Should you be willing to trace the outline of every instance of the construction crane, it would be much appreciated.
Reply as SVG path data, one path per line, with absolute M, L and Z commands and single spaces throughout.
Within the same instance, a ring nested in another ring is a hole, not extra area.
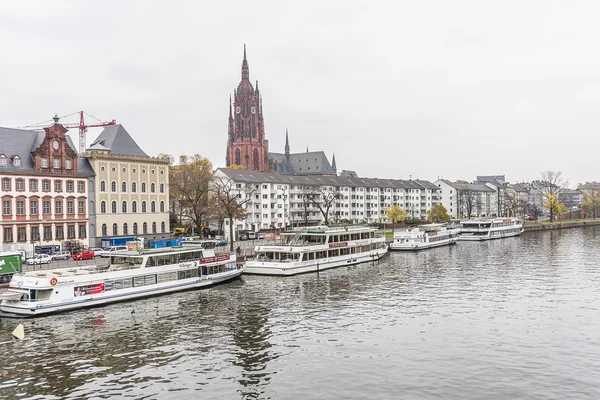
M 79 123 L 62 124 L 66 129 L 75 128 L 79 128 L 79 153 L 81 154 L 85 152 L 86 146 L 86 134 L 88 128 L 97 127 L 103 127 L 107 126 L 116 125 L 116 120 L 108 121 L 102 121 L 88 114 L 83 111 L 79 111 L 79 112 L 71 114 L 59 118 L 65 118 L 75 115 L 79 114 Z M 52 125 L 46 124 L 51 121 L 45 121 L 39 124 L 23 127 L 23 129 L 38 129 L 47 127 Z M 85 124 L 84 114 L 94 119 L 99 122 L 89 124 Z M 54 123 L 58 123 L 59 117 L 56 114 L 54 118 Z

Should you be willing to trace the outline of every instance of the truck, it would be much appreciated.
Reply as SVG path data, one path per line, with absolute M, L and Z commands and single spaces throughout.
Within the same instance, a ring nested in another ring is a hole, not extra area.
M 0 255 L 0 283 L 5 283 L 9 282 L 12 277 L 14 273 L 18 273 L 22 271 L 23 253 L 21 252 L 2 252 Z
M 131 242 L 136 240 L 136 238 L 134 237 L 114 237 L 116 238 L 104 239 L 102 241 L 102 247 L 107 248 L 120 245 L 127 245 L 127 242 Z

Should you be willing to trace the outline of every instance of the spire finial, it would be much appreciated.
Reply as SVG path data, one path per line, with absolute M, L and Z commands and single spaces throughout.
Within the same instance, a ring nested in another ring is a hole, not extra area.
M 55 116 L 53 118 L 55 124 L 57 124 L 59 120 L 59 118 L 57 114 L 55 114 Z
M 286 156 L 289 156 L 290 154 L 290 150 L 288 134 L 288 130 L 286 127 L 286 137 L 285 148 L 285 152 Z
M 332 162 L 332 168 L 335 174 L 337 174 L 337 169 L 335 157 L 335 153 L 333 153 Z
M 244 56 L 242 66 L 242 80 L 249 80 L 249 68 L 246 56 L 246 46 L 244 43 Z
M 246 55 L 246 45 L 244 42 L 244 59 L 242 60 L 246 61 L 247 60 Z

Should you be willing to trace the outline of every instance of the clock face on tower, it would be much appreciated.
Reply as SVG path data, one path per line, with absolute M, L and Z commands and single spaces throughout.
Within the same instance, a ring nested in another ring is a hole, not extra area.
M 242 109 L 238 106 L 237 108 L 236 106 L 236 113 L 239 114 L 240 114 L 241 110 Z
M 58 150 L 59 146 L 59 142 L 56 140 L 54 140 L 52 144 L 53 148 L 56 150 Z
M 256 108 L 254 107 L 251 108 L 251 113 L 254 114 L 256 113 Z

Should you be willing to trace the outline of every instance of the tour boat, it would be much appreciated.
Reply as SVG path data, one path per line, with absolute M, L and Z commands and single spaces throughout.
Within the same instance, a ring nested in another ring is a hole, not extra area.
M 378 260 L 385 255 L 388 249 L 384 236 L 376 236 L 376 229 L 369 227 L 332 228 L 328 227 L 306 227 L 283 233 L 284 239 L 283 243 L 271 245 L 260 245 L 255 247 L 256 258 L 246 261 L 245 274 L 268 275 L 276 275 L 283 276 L 318 271 L 331 268 L 351 265 L 365 262 Z
M 491 219 L 469 220 L 461 221 L 461 232 L 459 240 L 472 241 L 477 241 L 504 238 L 507 237 L 518 236 L 524 231 L 523 224 L 519 219 L 513 218 L 495 218 Z
M 14 275 L 6 292 L 0 295 L 0 312 L 20 316 L 35 316 L 87 307 L 103 305 L 115 302 L 210 286 L 231 280 L 242 275 L 243 267 L 237 267 L 235 254 L 223 253 L 198 247 L 169 247 L 158 249 L 120 252 L 111 256 L 108 264 L 103 266 L 88 266 L 27 272 Z
M 413 251 L 454 244 L 458 239 L 460 235 L 460 228 L 447 228 L 447 224 L 426 224 L 394 232 L 393 241 L 390 245 L 390 250 L 408 250 Z

